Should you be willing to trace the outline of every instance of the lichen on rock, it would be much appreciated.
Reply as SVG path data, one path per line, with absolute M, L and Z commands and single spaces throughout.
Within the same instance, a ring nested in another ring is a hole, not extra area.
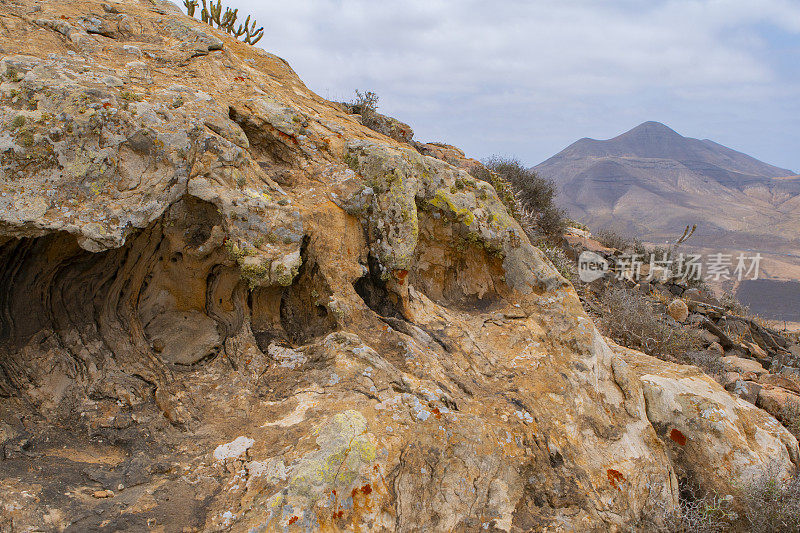
M 16 0 L 0 9 L 3 40 L 0 67 L 0 437 L 4 460 L 0 462 L 0 524 L 29 530 L 114 529 L 433 531 L 625 530 L 663 525 L 663 509 L 676 505 L 679 474 L 719 490 L 723 468 L 740 477 L 776 459 L 785 470 L 798 461 L 797 440 L 776 428 L 772 418 L 735 402 L 723 389 L 677 365 L 661 362 L 657 366 L 602 339 L 570 285 L 531 243 L 490 184 L 473 179 L 464 169 L 368 129 L 337 105 L 312 93 L 283 60 L 179 14 L 168 1 L 118 3 Z M 426 152 L 455 158 L 456 149 L 431 145 Z M 733 454 L 733 459 L 702 449 L 701 440 Z M 681 456 L 671 429 L 686 438 Z

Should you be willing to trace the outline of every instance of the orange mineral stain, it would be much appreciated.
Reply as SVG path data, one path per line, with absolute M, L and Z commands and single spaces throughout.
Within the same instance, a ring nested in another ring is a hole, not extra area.
M 612 469 L 607 469 L 607 476 L 610 483 L 615 489 L 621 490 L 620 485 L 626 481 L 622 473 L 616 470 Z
M 687 441 L 686 437 L 682 432 L 677 429 L 672 429 L 670 433 L 670 439 L 672 440 L 681 446 L 685 446 Z
M 403 284 L 408 274 L 408 270 L 402 269 L 400 269 L 393 272 L 395 277 L 400 284 Z

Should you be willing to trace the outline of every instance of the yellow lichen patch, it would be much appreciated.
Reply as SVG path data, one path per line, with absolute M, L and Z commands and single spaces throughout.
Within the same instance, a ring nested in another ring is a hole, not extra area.
M 307 496 L 329 488 L 347 487 L 360 475 L 361 467 L 372 463 L 376 455 L 376 448 L 366 433 L 367 423 L 363 415 L 357 411 L 349 410 L 332 417 L 320 430 L 316 440 L 321 449 L 304 456 L 296 468 L 290 486 L 292 491 Z

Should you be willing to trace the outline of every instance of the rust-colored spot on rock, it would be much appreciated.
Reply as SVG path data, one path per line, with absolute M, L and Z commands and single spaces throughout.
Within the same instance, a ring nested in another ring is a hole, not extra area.
M 394 270 L 393 273 L 395 277 L 400 284 L 404 283 L 405 280 L 408 274 L 408 270 L 402 269 L 398 269 L 400 270 Z
M 361 488 L 361 492 L 366 495 L 369 495 L 372 491 L 372 489 L 370 485 L 368 483 Z
M 625 478 L 622 473 L 614 469 L 607 469 L 607 475 L 608 479 L 613 488 L 621 490 L 620 485 L 625 482 Z
M 291 525 L 298 521 L 299 519 L 299 517 L 297 516 L 293 516 L 289 519 L 288 524 Z
M 677 429 L 672 429 L 669 436 L 671 440 L 682 446 L 685 446 L 687 441 L 686 436 L 682 432 Z
M 293 144 L 298 145 L 299 143 L 295 137 L 291 135 L 285 133 L 279 130 L 275 130 L 279 139 L 283 140 L 285 143 L 289 143 L 289 142 Z
M 432 411 L 433 415 L 434 413 L 435 418 L 440 419 L 441 417 L 441 413 L 439 409 L 437 408 L 433 408 Z
M 353 488 L 355 489 L 352 489 L 351 494 L 352 497 L 356 497 L 357 493 L 358 493 L 358 489 L 357 488 Z

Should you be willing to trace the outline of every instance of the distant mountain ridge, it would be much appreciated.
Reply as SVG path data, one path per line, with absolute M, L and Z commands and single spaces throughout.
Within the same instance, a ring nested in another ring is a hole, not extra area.
M 648 121 L 610 140 L 580 139 L 552 158 L 544 162 L 540 166 L 565 158 L 604 157 L 628 157 L 675 160 L 699 170 L 707 170 L 710 166 L 736 173 L 765 177 L 777 177 L 793 175 L 793 171 L 764 163 L 752 157 L 707 139 L 701 140 L 682 136 L 664 124 L 652 121 Z
M 560 191 L 559 202 L 575 217 L 595 227 L 610 227 L 654 241 L 670 239 L 687 224 L 699 223 L 698 239 L 708 241 L 730 238 L 729 232 L 735 232 L 737 238 L 752 237 L 755 242 L 766 240 L 795 241 L 800 223 L 800 179 L 794 171 L 771 165 L 712 141 L 684 137 L 664 124 L 649 121 L 609 140 L 580 139 L 534 168 L 542 176 L 554 180 Z
M 585 223 L 593 229 L 608 228 L 652 242 L 661 243 L 674 240 L 688 224 L 698 224 L 698 229 L 684 249 L 693 253 L 762 253 L 759 285 L 742 285 L 741 300 L 763 313 L 766 318 L 800 320 L 800 302 L 796 298 L 800 273 L 800 178 L 794 171 L 771 165 L 712 141 L 685 137 L 659 122 L 647 122 L 609 140 L 580 139 L 534 168 L 542 176 L 553 180 L 560 190 L 556 200 L 575 219 Z M 736 282 L 729 281 L 722 284 L 726 290 L 738 290 Z

